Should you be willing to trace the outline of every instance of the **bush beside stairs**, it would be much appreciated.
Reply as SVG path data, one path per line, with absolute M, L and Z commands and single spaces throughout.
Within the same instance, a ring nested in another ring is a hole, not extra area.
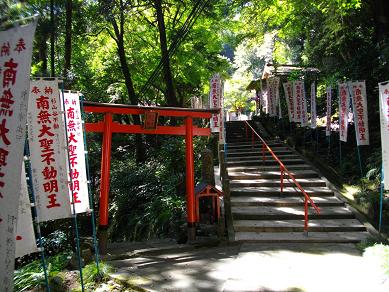
M 285 174 L 284 179 L 284 189 L 282 194 L 280 190 L 280 166 L 267 151 L 265 155 L 266 159 L 262 162 L 262 144 L 257 138 L 253 146 L 251 136 L 251 131 L 248 127 L 248 137 L 246 137 L 245 121 L 226 122 L 226 164 L 230 186 L 230 198 L 234 232 L 236 241 L 275 242 L 315 242 L 338 243 L 356 243 L 366 239 L 369 235 L 365 227 L 338 197 L 327 187 L 326 183 L 315 170 L 285 144 L 278 140 L 267 139 L 266 142 L 297 180 L 321 211 L 318 215 L 313 208 L 309 206 L 309 220 L 308 237 L 304 232 L 304 195 Z

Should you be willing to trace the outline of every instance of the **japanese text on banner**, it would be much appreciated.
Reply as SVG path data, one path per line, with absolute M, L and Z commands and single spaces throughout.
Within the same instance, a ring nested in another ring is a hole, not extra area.
M 69 163 L 70 169 L 69 173 L 71 184 L 69 184 L 69 196 L 73 195 L 73 200 L 70 201 L 74 203 L 76 213 L 86 212 L 90 209 L 88 191 L 84 146 L 84 139 L 82 121 L 79 97 L 79 93 L 70 93 L 66 92 L 64 95 L 64 99 L 66 120 L 67 135 L 68 139 Z
M 295 121 L 294 112 L 294 105 L 293 90 L 293 86 L 292 82 L 287 82 L 283 84 L 286 100 L 287 106 L 288 108 L 289 122 L 293 122 Z
M 331 132 L 331 115 L 332 97 L 332 89 L 331 87 L 327 87 L 326 90 L 326 136 L 330 136 Z
M 379 83 L 379 95 L 380 112 L 381 132 L 382 154 L 383 163 L 384 177 L 384 189 L 389 191 L 389 82 L 384 83 Z
M 339 137 L 341 141 L 346 142 L 347 142 L 348 124 L 348 117 L 350 104 L 350 100 L 348 90 L 348 85 L 345 83 L 340 83 L 339 85 L 338 83 L 339 107 Z
M 211 109 L 214 108 L 220 108 L 221 88 L 221 80 L 219 74 L 215 74 L 211 80 L 210 85 L 209 104 Z M 220 130 L 220 114 L 213 114 L 211 118 L 211 131 L 214 132 L 219 132 Z
M 301 109 L 303 94 L 301 84 L 301 82 L 299 81 L 294 81 L 293 84 L 294 109 L 295 116 L 294 114 L 295 120 L 293 121 L 297 122 L 301 122 L 302 116 L 302 107 Z
M 369 138 L 368 119 L 367 110 L 366 89 L 365 82 L 364 81 L 360 82 L 353 82 L 349 83 L 349 91 L 351 87 L 354 120 L 356 132 L 356 138 L 358 146 L 363 145 L 369 145 Z
M 0 279 L 2 291 L 13 291 L 13 277 L 14 267 L 16 222 L 18 211 L 18 206 L 20 193 L 18 190 L 21 184 L 21 171 L 25 139 L 25 130 L 31 60 L 34 34 L 36 26 L 35 21 L 27 25 L 14 27 L 6 31 L 0 31 L 0 92 L 1 96 L 0 101 Z
M 312 82 L 311 85 L 311 120 L 310 127 L 314 129 L 315 128 L 317 127 L 317 120 L 316 103 L 316 87 L 315 82 Z
M 40 80 L 30 82 L 30 97 L 28 115 L 28 137 L 31 155 L 30 157 L 31 161 L 32 175 L 34 192 L 36 196 L 37 217 L 39 222 L 63 218 L 71 217 L 69 194 L 68 196 L 68 180 L 66 159 L 67 155 L 65 145 L 65 137 L 63 116 L 61 112 L 61 104 L 58 87 L 58 81 Z

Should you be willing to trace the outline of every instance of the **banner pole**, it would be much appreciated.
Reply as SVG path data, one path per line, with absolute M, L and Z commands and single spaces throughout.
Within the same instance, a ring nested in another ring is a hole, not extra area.
M 384 172 L 383 165 L 381 165 L 381 169 L 380 192 L 380 203 L 379 220 L 379 226 L 378 230 L 380 234 L 381 232 L 382 224 L 382 220 L 383 204 L 383 200 L 384 182 Z
M 339 138 L 339 163 L 341 167 L 342 164 L 342 144 L 340 139 L 340 135 Z
M 89 198 L 91 209 L 92 233 L 94 243 L 95 255 L 96 269 L 97 267 L 98 274 L 100 274 L 99 263 L 99 254 L 97 238 L 96 229 L 95 217 L 94 206 L 94 201 L 93 196 L 91 190 L 91 186 L 90 175 L 89 166 L 88 151 L 85 126 L 85 119 L 84 102 L 84 97 L 80 95 L 80 105 L 82 117 L 83 132 L 84 138 L 84 146 L 85 158 L 87 177 L 88 190 Z
M 361 147 L 357 145 L 357 152 L 358 160 L 360 169 L 361 179 L 363 176 L 363 170 L 361 157 L 360 148 L 358 147 Z
M 47 291 L 49 292 L 51 291 L 48 278 L 48 271 L 46 262 L 44 249 L 41 232 L 40 227 L 40 223 L 37 216 L 37 210 L 34 190 L 33 187 L 32 175 L 29 146 L 28 142 L 26 139 L 25 146 L 25 159 L 27 166 L 28 170 L 27 173 L 27 177 L 28 185 L 30 189 L 33 206 L 33 209 L 35 228 L 38 239 L 40 254 L 41 262 L 44 273 L 45 283 Z M 23 167 L 25 167 L 24 164 Z
M 331 132 L 330 130 L 330 135 L 328 137 L 328 150 L 327 157 L 329 157 L 331 152 Z
M 82 292 L 84 292 L 85 291 L 84 286 L 82 268 L 81 256 L 80 245 L 79 233 L 78 226 L 77 215 L 75 207 L 74 198 L 73 187 L 73 183 L 71 174 L 68 174 L 69 178 L 70 187 L 71 193 L 71 202 L 73 211 L 72 218 L 73 219 L 76 238 L 76 247 L 78 260 L 78 264 L 80 275 L 80 280 Z M 67 119 L 65 111 L 64 88 L 64 83 L 62 80 L 61 85 L 62 103 L 64 120 L 65 136 L 65 140 L 66 138 L 65 144 L 67 155 L 67 160 L 69 171 L 71 173 L 70 156 L 69 158 L 68 144 L 67 121 Z

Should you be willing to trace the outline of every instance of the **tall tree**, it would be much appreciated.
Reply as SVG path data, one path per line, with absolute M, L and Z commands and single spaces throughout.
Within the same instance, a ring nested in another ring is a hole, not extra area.
M 168 51 L 164 15 L 162 7 L 162 0 L 154 0 L 156 12 L 159 33 L 160 45 L 163 67 L 164 77 L 166 85 L 166 91 L 165 93 L 168 106 L 178 106 L 171 70 L 170 63 L 170 59 Z
M 72 0 L 66 0 L 66 12 L 65 33 L 65 43 L 64 62 L 64 66 L 63 75 L 65 79 L 65 84 L 68 90 L 71 88 L 71 80 L 69 80 L 70 76 L 71 63 L 72 49 L 72 23 L 73 5 Z
M 132 78 L 132 75 L 127 61 L 126 52 L 124 44 L 125 26 L 126 19 L 125 14 L 129 5 L 126 1 L 121 0 L 117 1 L 112 1 L 108 2 L 104 1 L 100 1 L 102 6 L 102 10 L 107 20 L 112 26 L 113 32 L 109 30 L 109 34 L 114 40 L 116 44 L 117 48 L 117 52 L 119 59 L 120 63 L 120 67 L 123 75 L 128 96 L 130 104 L 137 105 L 139 101 L 138 97 L 136 94 Z M 136 136 L 136 161 L 139 163 L 145 161 L 145 153 L 142 139 L 142 135 L 138 134 Z M 134 124 L 140 124 L 140 119 L 138 115 L 134 115 L 133 118 Z
M 50 0 L 50 19 L 51 25 L 50 44 L 50 55 L 51 75 L 52 77 L 56 76 L 55 69 L 55 30 L 56 32 L 55 23 L 54 4 L 54 0 Z

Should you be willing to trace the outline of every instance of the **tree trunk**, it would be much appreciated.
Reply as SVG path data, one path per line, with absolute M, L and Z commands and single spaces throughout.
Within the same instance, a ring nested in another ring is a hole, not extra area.
M 41 71 L 42 76 L 49 76 L 48 71 L 47 53 L 48 47 L 46 42 L 47 40 L 47 38 L 43 36 L 41 41 L 39 43 L 38 56 L 38 60 L 42 62 Z
M 65 83 L 66 89 L 71 89 L 71 81 L 70 79 L 69 72 L 71 68 L 71 62 L 72 40 L 72 0 L 67 0 L 66 3 L 66 13 L 65 34 L 65 46 L 64 61 L 64 65 L 63 76 L 65 79 Z
M 375 29 L 376 37 L 377 41 L 380 42 L 384 40 L 389 37 L 389 19 L 388 15 L 389 7 L 389 1 L 385 0 L 373 0 L 372 3 L 372 7 L 374 14 Z
M 174 87 L 171 70 L 170 65 L 170 60 L 168 52 L 165 26 L 161 0 L 155 0 L 155 5 L 157 16 L 158 27 L 159 31 L 160 43 L 161 54 L 163 63 L 163 68 L 166 85 L 166 99 L 169 106 L 178 106 L 178 104 Z
M 126 58 L 123 37 L 123 33 L 118 33 L 120 34 L 116 34 L 117 40 L 117 49 L 120 62 L 121 68 L 125 81 L 125 83 L 130 102 L 131 104 L 136 105 L 138 104 L 138 98 L 135 92 L 130 71 L 128 65 Z M 136 134 L 136 163 L 140 163 L 145 161 L 145 154 L 142 135 L 140 134 Z M 139 115 L 133 115 L 134 124 L 140 125 L 140 119 Z M 113 23 L 114 27 L 117 23 Z
M 54 0 L 51 0 L 50 3 L 50 18 L 51 26 L 50 43 L 50 47 L 51 73 L 51 77 L 55 77 L 55 51 L 54 47 L 55 43 L 55 30 L 54 11 Z

